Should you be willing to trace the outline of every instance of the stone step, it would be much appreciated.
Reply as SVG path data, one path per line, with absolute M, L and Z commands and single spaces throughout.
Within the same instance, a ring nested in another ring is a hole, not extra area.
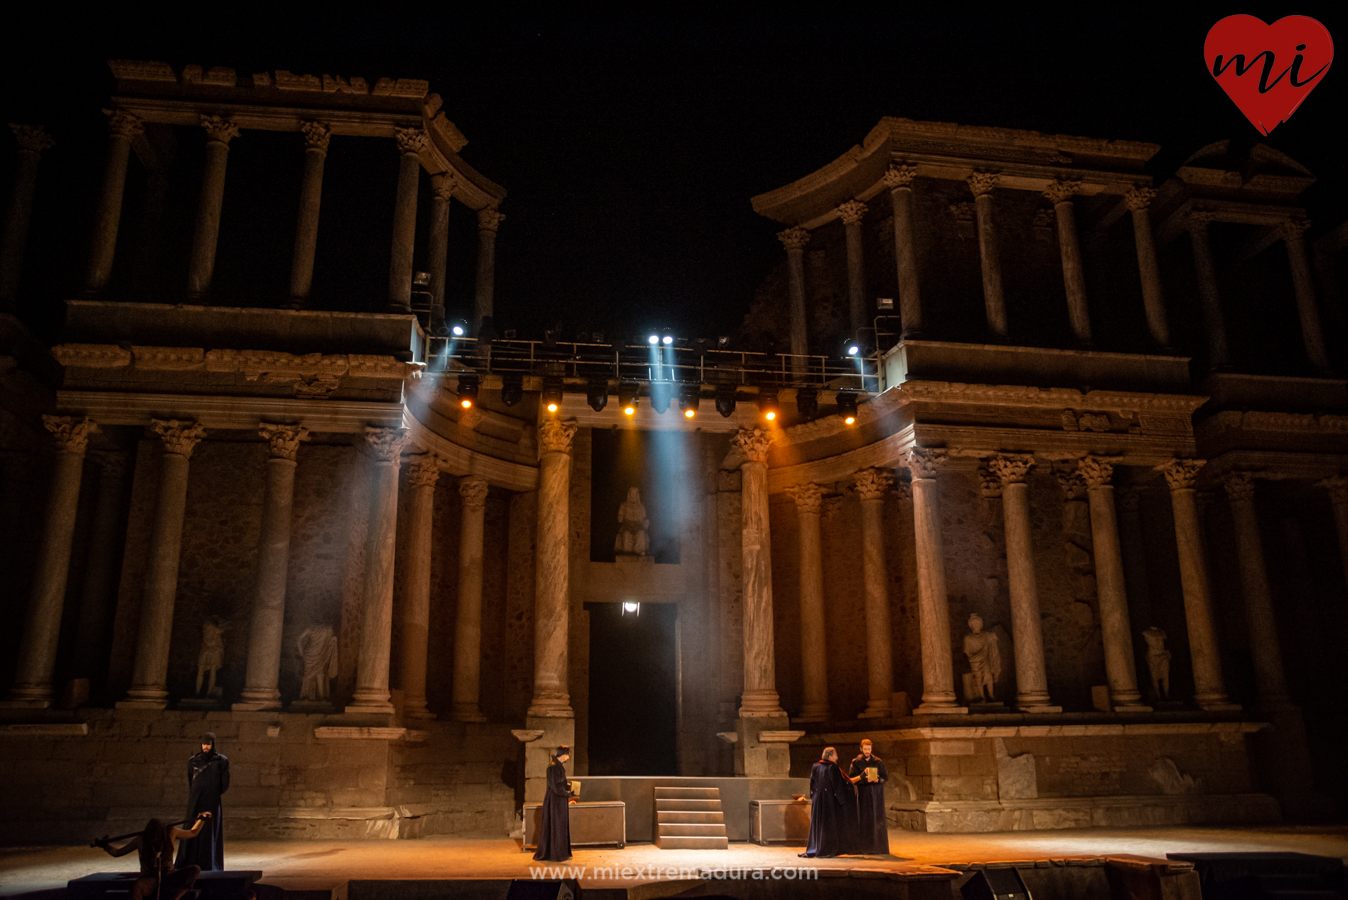
M 722 812 L 658 811 L 657 816 L 657 824 L 661 826 L 668 824 L 706 824 L 723 823 L 724 817 Z
M 655 799 L 719 799 L 719 788 L 709 787 L 655 787 L 654 792 Z
M 660 823 L 658 831 L 658 837 L 694 836 L 703 837 L 725 837 L 727 833 L 725 823 L 704 823 L 694 824 L 672 823 Z
M 728 850 L 728 839 L 724 837 L 659 836 L 656 843 L 659 849 L 703 849 Z
M 722 808 L 720 799 L 674 799 L 656 798 L 656 811 L 720 811 Z

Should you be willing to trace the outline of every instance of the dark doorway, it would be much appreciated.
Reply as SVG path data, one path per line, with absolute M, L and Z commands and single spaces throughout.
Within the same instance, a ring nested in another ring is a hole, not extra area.
M 676 732 L 676 634 L 677 608 L 675 604 L 639 604 L 639 612 L 625 612 L 623 603 L 585 603 L 590 615 L 589 736 L 589 772 L 593 775 L 677 775 Z

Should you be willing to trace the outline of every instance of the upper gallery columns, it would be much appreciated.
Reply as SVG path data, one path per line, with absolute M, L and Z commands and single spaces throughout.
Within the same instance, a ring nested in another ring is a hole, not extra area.
M 14 183 L 0 238 L 0 312 L 8 311 L 12 306 L 17 292 L 27 239 L 41 153 L 55 144 L 42 126 L 10 124 L 18 146 Z
M 1124 201 L 1131 214 L 1145 313 L 1150 334 L 1154 342 L 1161 348 L 1170 347 L 1170 336 L 1149 209 L 1157 191 L 1147 187 L 1133 187 L 1124 196 Z
M 912 201 L 912 183 L 916 175 L 916 167 L 909 165 L 891 165 L 884 174 L 883 180 L 890 193 L 893 215 L 893 231 L 902 334 L 907 339 L 921 335 L 922 323 L 919 277 L 913 226 Z
M 305 149 L 305 154 L 290 286 L 290 307 L 303 308 L 310 297 L 316 251 L 324 167 L 331 136 L 331 128 L 323 122 L 305 121 L 301 126 Z
M 1049 185 L 1042 194 L 1053 204 L 1056 219 L 1064 286 L 1067 299 L 1069 319 L 1074 337 L 1080 345 L 1086 346 L 1091 344 L 1091 325 L 1086 290 L 1083 264 L 1080 251 L 1074 204 L 1071 198 L 1081 190 L 1081 181 L 1059 179 Z
M 804 250 L 810 239 L 809 231 L 800 227 L 794 227 L 778 233 L 777 237 L 786 248 L 788 261 L 788 281 L 791 351 L 793 358 L 793 375 L 803 378 L 805 366 L 804 357 L 809 353 L 808 336 L 808 320 L 804 276 Z
M 994 206 L 992 192 L 998 181 L 998 175 L 993 172 L 976 172 L 966 180 L 975 199 L 983 287 L 988 327 L 991 333 L 998 338 L 1007 338 L 1008 332 L 1005 305 L 1002 286 L 1002 275 L 993 216 Z
M 868 305 L 866 301 L 866 285 L 862 238 L 862 222 L 867 210 L 866 205 L 856 200 L 850 200 L 840 205 L 837 210 L 839 218 L 843 223 L 845 232 L 850 320 L 852 331 L 858 333 L 869 324 Z

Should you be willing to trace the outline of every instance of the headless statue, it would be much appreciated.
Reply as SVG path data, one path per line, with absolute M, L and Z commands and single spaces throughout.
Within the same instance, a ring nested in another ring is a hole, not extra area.
M 633 486 L 628 489 L 627 498 L 619 509 L 619 528 L 615 543 L 615 554 L 624 555 L 647 556 L 649 543 L 648 532 L 649 521 L 637 487 Z
M 1153 625 L 1141 633 L 1147 645 L 1147 662 L 1153 684 L 1154 696 L 1159 700 L 1168 700 L 1169 676 L 1171 653 L 1165 646 L 1167 636 L 1165 631 Z
M 202 625 L 202 642 L 198 660 L 198 670 L 196 680 L 196 694 L 200 697 L 203 693 L 203 681 L 207 682 L 205 696 L 213 696 L 216 691 L 216 673 L 224 664 L 224 634 L 229 625 L 214 618 L 207 618 Z
M 298 647 L 304 666 L 300 700 L 325 702 L 330 699 L 330 680 L 337 675 L 338 657 L 338 641 L 330 625 L 313 625 L 306 629 L 299 638 Z
M 1001 673 L 1001 664 L 997 635 L 983 631 L 983 619 L 975 613 L 967 621 L 972 632 L 964 637 L 963 646 L 973 674 L 973 680 L 978 690 L 978 702 L 996 702 L 994 690 L 995 684 Z

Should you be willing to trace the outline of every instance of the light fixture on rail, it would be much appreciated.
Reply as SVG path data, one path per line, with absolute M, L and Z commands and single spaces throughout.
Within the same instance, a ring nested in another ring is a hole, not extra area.
M 811 419 L 818 414 L 818 390 L 811 388 L 802 388 L 797 391 L 796 398 L 797 410 L 802 418 Z
M 563 399 L 563 384 L 561 378 L 549 377 L 544 379 L 541 394 L 541 401 L 548 413 L 557 413 L 561 407 Z
M 858 398 L 856 392 L 846 391 L 839 391 L 836 397 L 836 403 L 839 415 L 848 426 L 856 422 Z
M 671 346 L 675 340 L 671 332 L 665 331 L 663 335 L 661 340 L 662 344 L 666 346 Z
M 775 391 L 761 391 L 758 400 L 758 408 L 763 418 L 769 422 L 773 422 L 777 419 L 779 412 L 777 399 L 777 395 Z
M 635 414 L 639 400 L 639 385 L 634 382 L 621 382 L 618 387 L 619 402 L 624 414 L 631 417 Z
M 480 383 L 479 378 L 476 374 L 461 374 L 458 378 L 458 394 L 460 406 L 464 409 L 470 409 L 475 405 L 478 397 Z
M 607 379 L 591 379 L 587 384 L 587 402 L 594 411 L 599 412 L 606 407 L 608 400 L 608 384 Z
M 652 408 L 659 414 L 667 412 L 675 393 L 675 384 L 669 381 L 653 381 L 650 385 L 650 400 Z
M 691 419 L 695 417 L 700 404 L 701 395 L 699 385 L 686 385 L 681 389 L 680 401 L 685 418 Z
M 449 323 L 450 334 L 457 338 L 467 335 L 467 324 L 466 320 L 460 319 L 456 319 Z
M 660 340 L 660 336 L 655 333 L 649 334 L 648 340 L 649 344 L 654 346 L 659 344 Z
M 715 401 L 715 406 L 718 413 L 723 417 L 728 418 L 733 415 L 736 407 L 736 394 L 733 388 L 717 390 Z
M 862 349 L 860 341 L 853 337 L 848 339 L 845 343 L 845 352 L 847 356 L 855 358 L 860 354 Z
M 519 374 L 507 374 L 502 376 L 501 400 L 504 405 L 512 407 L 523 399 L 523 376 Z

